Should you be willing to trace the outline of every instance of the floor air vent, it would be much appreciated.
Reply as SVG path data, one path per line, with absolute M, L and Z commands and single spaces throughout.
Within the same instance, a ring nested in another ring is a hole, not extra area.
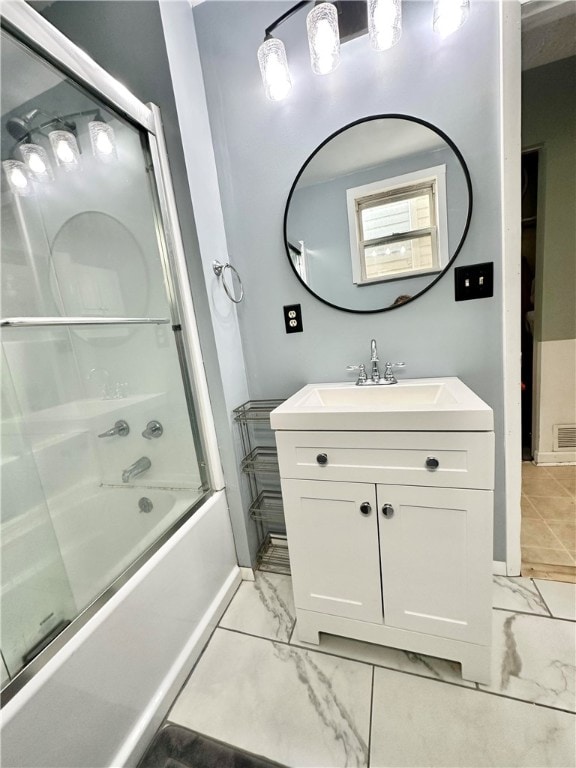
M 570 425 L 554 425 L 554 444 L 553 451 L 570 451 L 576 449 L 576 424 Z

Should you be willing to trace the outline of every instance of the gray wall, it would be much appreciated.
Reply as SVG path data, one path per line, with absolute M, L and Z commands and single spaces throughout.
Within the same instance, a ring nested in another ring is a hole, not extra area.
M 576 56 L 523 72 L 522 141 L 525 148 L 539 147 L 538 220 L 537 263 L 538 276 L 536 284 L 540 292 L 536 298 L 535 337 L 538 341 L 546 341 L 576 338 L 576 227 L 575 223 L 576 193 Z
M 341 66 L 332 74 L 320 78 L 310 73 L 303 12 L 282 25 L 281 37 L 286 44 L 294 87 L 288 99 L 277 104 L 264 97 L 256 56 L 265 29 L 289 4 L 274 2 L 223 2 L 197 5 L 194 11 L 208 101 L 229 246 L 244 282 L 247 297 L 239 309 L 250 392 L 253 398 L 288 396 L 308 382 L 346 380 L 345 365 L 368 359 L 370 338 L 377 338 L 382 358 L 407 361 L 406 377 L 458 375 L 494 408 L 496 429 L 495 559 L 505 560 L 505 524 L 501 236 L 499 72 L 499 3 L 476 0 L 468 21 L 460 31 L 442 42 L 431 30 L 431 2 L 408 2 L 403 4 L 404 32 L 399 46 L 381 55 L 370 50 L 365 36 L 343 45 Z M 495 298 L 455 303 L 452 268 L 433 289 L 415 302 L 384 313 L 360 316 L 333 309 L 314 299 L 297 280 L 285 256 L 282 233 L 284 207 L 294 177 L 313 149 L 335 130 L 356 119 L 376 113 L 401 113 L 419 117 L 438 126 L 457 144 L 469 166 L 475 197 L 470 232 L 456 265 L 495 261 Z M 305 333 L 285 335 L 281 305 L 301 303 Z
M 464 174 L 456 155 L 448 148 L 408 156 L 320 183 L 296 188 L 291 199 L 287 228 L 288 240 L 294 243 L 303 240 L 306 248 L 312 250 L 308 268 L 308 284 L 315 293 L 334 304 L 353 309 L 378 309 L 391 305 L 400 294 L 415 295 L 435 278 L 437 274 L 359 286 L 353 283 L 347 200 L 346 193 L 348 189 L 441 165 L 446 167 L 446 202 L 448 222 L 448 241 L 447 250 L 451 258 L 460 240 L 465 226 L 467 210 L 467 193 Z
M 241 496 L 237 457 L 230 422 L 230 406 L 225 395 L 201 260 L 182 143 L 159 7 L 156 0 L 66 0 L 42 9 L 42 15 L 74 42 L 89 53 L 95 61 L 123 83 L 142 101 L 156 103 L 161 110 L 193 298 L 221 456 L 227 484 L 226 488 L 238 557 L 241 565 L 249 565 L 256 545 L 255 532 L 245 518 Z

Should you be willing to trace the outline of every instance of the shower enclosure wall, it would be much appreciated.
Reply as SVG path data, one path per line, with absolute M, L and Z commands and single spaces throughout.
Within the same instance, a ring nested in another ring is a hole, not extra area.
M 174 261 L 165 234 L 167 210 L 166 189 L 156 183 L 153 159 L 158 160 L 157 138 L 47 62 L 10 31 L 2 30 L 2 285 L 1 628 L 2 682 L 10 696 L 91 614 L 91 609 L 121 584 L 123 579 L 205 500 L 215 485 L 205 448 L 211 425 L 199 405 L 199 365 L 194 370 L 192 330 L 185 325 L 187 294 L 176 285 Z

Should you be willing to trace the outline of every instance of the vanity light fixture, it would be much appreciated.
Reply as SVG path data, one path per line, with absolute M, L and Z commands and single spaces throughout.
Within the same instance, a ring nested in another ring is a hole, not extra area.
M 340 40 L 337 9 L 332 2 L 321 2 L 316 4 L 307 16 L 307 25 L 308 39 L 312 69 L 317 74 L 323 75 L 332 72 L 338 65 L 340 61 Z
M 58 166 L 68 172 L 78 170 L 80 151 L 74 134 L 68 131 L 58 130 L 49 132 L 49 139 L 51 143 Z
M 111 163 L 117 161 L 117 154 L 115 136 L 113 128 L 101 120 L 92 120 L 88 124 L 93 154 L 97 159 L 104 163 Z
M 274 101 L 281 100 L 287 96 L 292 86 L 290 75 L 288 67 L 285 48 L 282 41 L 268 34 L 258 50 L 258 59 L 267 98 Z
M 433 29 L 444 38 L 456 31 L 464 24 L 468 17 L 470 9 L 470 0 L 434 0 L 433 23 Z
M 368 6 L 368 28 L 370 41 L 372 46 L 375 50 L 382 51 L 387 50 L 395 45 L 400 39 L 402 31 L 402 17 L 401 0 L 367 0 Z
M 27 167 L 23 162 L 15 160 L 7 160 L 2 163 L 10 188 L 15 195 L 22 196 L 29 196 L 35 193 L 32 185 Z
M 34 180 L 44 183 L 49 182 L 53 180 L 53 174 L 50 162 L 46 150 L 38 144 L 30 143 L 23 143 L 19 147 L 23 160 L 32 176 Z
M 340 62 L 340 44 L 368 32 L 371 45 L 376 51 L 385 51 L 397 44 L 402 34 L 402 0 L 366 0 L 366 4 L 336 0 L 329 2 L 322 0 L 300 0 L 266 28 L 264 41 L 258 49 L 258 59 L 266 95 L 270 100 L 279 101 L 287 96 L 292 86 L 284 44 L 271 33 L 291 16 L 306 6 L 314 5 L 307 16 L 307 29 L 312 69 L 317 74 L 324 75 L 333 71 Z M 467 19 L 470 9 L 470 0 L 433 0 L 433 29 L 444 37 L 459 29 Z

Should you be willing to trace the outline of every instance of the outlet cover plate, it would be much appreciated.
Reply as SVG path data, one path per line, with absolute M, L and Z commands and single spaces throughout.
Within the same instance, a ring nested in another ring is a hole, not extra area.
M 301 305 L 299 304 L 292 305 L 285 305 L 283 308 L 286 333 L 290 334 L 292 333 L 303 332 Z

